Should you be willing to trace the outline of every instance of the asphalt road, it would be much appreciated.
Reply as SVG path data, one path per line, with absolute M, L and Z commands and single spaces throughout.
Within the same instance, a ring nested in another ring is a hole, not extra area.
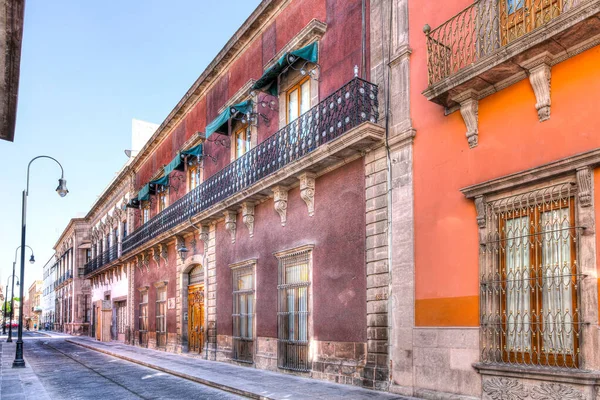
M 211 399 L 242 399 L 242 397 L 148 368 L 65 342 L 63 339 L 43 337 L 37 334 L 25 333 L 25 358 L 52 399 Z

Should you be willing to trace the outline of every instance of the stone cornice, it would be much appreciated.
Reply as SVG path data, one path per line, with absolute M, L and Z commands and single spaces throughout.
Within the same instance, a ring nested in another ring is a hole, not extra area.
M 116 203 L 122 199 L 119 198 L 124 197 L 128 190 L 128 185 L 127 178 L 131 178 L 132 171 L 130 165 L 126 165 L 117 175 L 105 190 L 101 193 L 88 212 L 85 218 L 89 221 L 94 221 L 93 225 L 95 225 L 99 219 L 103 217 L 107 210 L 111 209 L 111 206 L 106 207 L 107 203 L 111 203 L 115 202 L 114 195 L 118 191 Z M 121 192 L 125 190 L 125 194 Z
M 460 190 L 467 198 L 472 199 L 477 197 L 523 186 L 537 183 L 541 181 L 572 173 L 581 168 L 588 167 L 594 167 L 600 165 L 600 148 L 598 148 L 587 152 L 578 154 L 555 161 L 533 168 L 501 177 L 477 184 L 466 187 Z
M 135 172 L 149 157 L 152 149 L 160 144 L 162 138 L 166 137 L 187 112 L 214 83 L 228 67 L 230 63 L 234 60 L 236 55 L 245 50 L 248 46 L 274 17 L 290 0 L 263 0 L 250 16 L 232 37 L 194 83 L 140 151 L 131 166 Z
M 59 248 L 61 243 L 75 232 L 75 226 L 88 225 L 85 217 L 82 218 L 72 218 L 67 225 L 59 237 L 53 248 L 55 251 Z

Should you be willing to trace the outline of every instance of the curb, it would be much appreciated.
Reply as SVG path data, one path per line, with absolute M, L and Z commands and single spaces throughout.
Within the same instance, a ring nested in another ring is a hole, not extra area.
M 98 348 L 90 345 L 69 339 L 65 339 L 66 342 L 115 357 L 120 359 L 140 365 L 176 376 L 188 380 L 231 393 L 258 400 L 275 400 L 275 399 L 258 394 L 233 387 L 221 384 L 201 378 L 158 366 L 158 365 L 148 363 L 126 356 L 107 350 Z

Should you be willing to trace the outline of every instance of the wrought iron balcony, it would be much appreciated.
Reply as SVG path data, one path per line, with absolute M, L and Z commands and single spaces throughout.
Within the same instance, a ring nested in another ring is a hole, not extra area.
M 428 99 L 448 107 L 455 105 L 452 96 L 469 89 L 480 91 L 491 90 L 490 86 L 500 83 L 505 86 L 515 81 L 509 79 L 520 72 L 524 79 L 523 63 L 548 50 L 551 65 L 590 47 L 589 40 L 600 32 L 600 25 L 596 17 L 600 9 L 599 0 L 478 0 L 433 30 L 427 24 L 423 30 L 427 36 L 427 62 L 429 87 L 424 93 Z M 467 85 L 459 90 L 452 90 L 460 85 Z
M 84 267 L 84 271 L 85 275 L 87 275 L 114 261 L 118 259 L 119 253 L 118 244 L 113 244 L 109 249 L 100 254 L 96 257 L 87 262 Z
M 310 154 L 360 125 L 368 122 L 375 123 L 378 118 L 377 86 L 359 78 L 355 78 L 311 109 L 214 175 L 185 195 L 130 234 L 123 242 L 122 247 L 123 254 L 130 252 L 154 238 L 172 229 L 196 215 L 220 203 L 249 188 L 285 167 Z

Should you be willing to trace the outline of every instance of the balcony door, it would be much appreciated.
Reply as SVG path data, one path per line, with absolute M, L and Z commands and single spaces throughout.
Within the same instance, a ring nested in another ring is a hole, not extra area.
M 562 8 L 562 0 L 500 0 L 501 34 L 502 45 L 506 45 L 519 38 L 525 34 L 545 24 L 560 15 Z
M 188 288 L 188 334 L 189 352 L 196 353 L 201 353 L 204 341 L 204 285 L 190 285 Z

